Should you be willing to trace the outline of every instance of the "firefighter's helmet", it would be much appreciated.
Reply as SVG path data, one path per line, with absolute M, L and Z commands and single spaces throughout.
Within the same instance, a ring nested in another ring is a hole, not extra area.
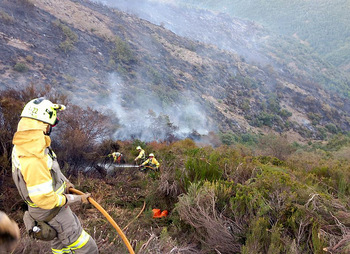
M 60 111 L 65 110 L 66 106 L 59 104 L 55 104 L 48 100 L 42 97 L 40 97 L 32 100 L 26 104 L 21 114 L 21 117 L 25 117 L 38 120 L 51 125 L 52 126 L 56 125 L 58 123 L 57 112 L 58 111 Z

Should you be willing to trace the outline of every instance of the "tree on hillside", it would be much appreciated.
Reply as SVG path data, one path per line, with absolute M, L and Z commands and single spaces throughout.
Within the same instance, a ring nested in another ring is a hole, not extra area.
M 68 169 L 67 168 L 68 173 L 76 174 L 78 170 L 87 165 L 87 162 L 96 160 L 99 156 L 96 152 L 97 147 L 103 140 L 110 139 L 116 128 L 116 119 L 103 114 L 99 111 L 88 108 L 84 109 L 78 106 L 73 105 L 65 111 L 62 115 L 59 127 L 60 128 L 57 132 L 57 138 L 54 145 L 58 147 L 58 159 L 63 163 L 67 163 Z

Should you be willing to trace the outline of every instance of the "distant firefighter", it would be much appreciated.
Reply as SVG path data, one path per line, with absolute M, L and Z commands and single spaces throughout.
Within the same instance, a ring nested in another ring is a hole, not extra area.
M 17 223 L 10 219 L 5 213 L 0 211 L 0 253 L 11 253 L 15 248 L 20 238 L 20 231 L 18 226 Z
M 113 163 L 120 164 L 124 164 L 125 162 L 124 155 L 122 153 L 118 152 L 114 152 L 110 154 L 109 153 L 108 157 L 112 157 L 113 159 Z
M 146 158 L 145 152 L 140 146 L 136 146 L 138 147 L 135 149 L 139 151 L 139 155 L 133 160 L 136 162 L 139 160 L 140 160 L 142 164 L 144 162 Z
M 144 162 L 140 165 L 142 171 L 146 166 L 147 166 L 151 168 L 155 171 L 158 171 L 160 166 L 160 164 L 155 158 L 153 153 L 151 153 L 150 155 L 149 153 L 149 158 Z

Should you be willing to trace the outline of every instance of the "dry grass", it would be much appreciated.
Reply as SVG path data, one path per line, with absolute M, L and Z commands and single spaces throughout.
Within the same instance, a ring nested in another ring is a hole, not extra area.
M 241 226 L 218 213 L 216 209 L 216 197 L 213 190 L 208 189 L 204 187 L 198 189 L 193 184 L 187 194 L 180 197 L 177 210 L 180 215 L 181 219 L 193 227 L 197 232 L 199 239 L 204 245 L 208 251 L 215 251 L 218 253 L 231 253 L 240 252 L 241 246 L 239 242 L 239 237 L 237 237 L 241 232 Z
M 72 1 L 66 0 L 31 0 L 36 6 L 44 10 L 49 12 L 57 18 L 71 25 L 80 30 L 88 32 L 92 32 L 97 35 L 101 37 L 105 37 L 109 39 L 114 38 L 114 33 L 110 30 L 109 25 L 113 23 L 111 21 L 108 17 Z
M 171 197 L 172 198 L 177 198 L 182 192 L 181 188 L 180 188 L 179 184 L 175 179 L 175 173 L 173 170 L 167 169 L 163 169 L 163 171 L 161 175 L 160 174 L 160 179 L 159 183 L 158 190 L 162 195 Z

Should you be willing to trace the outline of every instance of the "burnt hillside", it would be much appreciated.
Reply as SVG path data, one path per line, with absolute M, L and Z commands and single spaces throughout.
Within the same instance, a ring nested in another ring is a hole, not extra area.
M 184 113 L 181 105 L 190 101 L 196 102 L 196 108 L 205 113 L 205 121 L 199 122 L 210 130 L 244 132 L 265 132 L 271 130 L 291 133 L 295 140 L 314 139 L 326 139 L 328 134 L 350 130 L 349 116 L 350 108 L 349 101 L 328 90 L 316 79 L 304 74 L 297 61 L 290 59 L 287 66 L 278 60 L 277 54 L 272 52 L 269 58 L 269 63 L 248 63 L 239 55 L 211 44 L 207 44 L 176 35 L 162 26 L 156 25 L 132 15 L 84 0 L 18 0 L 14 1 L 4 0 L 0 2 L 0 45 L 1 49 L 0 62 L 1 88 L 21 87 L 31 83 L 39 86 L 48 84 L 57 91 L 69 95 L 75 103 L 102 108 L 114 109 L 109 102 L 116 98 L 122 107 L 127 109 L 139 108 L 169 115 L 170 122 L 174 121 L 170 109 Z M 257 25 L 239 20 L 245 27 L 245 32 L 241 33 L 233 26 L 224 33 L 235 33 L 235 37 L 246 34 L 250 31 L 261 31 Z M 331 68 L 327 69 L 327 65 L 314 63 L 309 67 L 314 72 L 331 73 Z M 334 74 L 328 76 L 328 83 L 334 82 L 334 87 L 340 85 Z M 194 120 L 191 114 L 183 117 L 183 121 Z M 111 82 L 111 74 L 118 77 L 116 82 Z M 187 127 L 196 130 L 197 126 L 193 123 Z M 303 72 L 310 73 L 309 69 Z

